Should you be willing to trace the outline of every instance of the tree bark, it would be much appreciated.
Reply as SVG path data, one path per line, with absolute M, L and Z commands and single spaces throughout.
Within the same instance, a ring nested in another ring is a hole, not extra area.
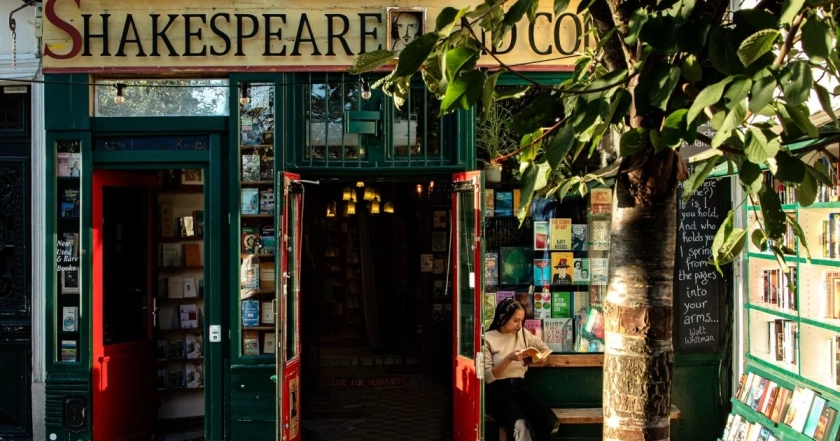
M 644 181 L 662 179 L 659 193 L 639 203 L 636 189 L 647 186 L 645 182 L 634 182 L 634 173 L 619 173 L 616 182 L 611 231 L 608 293 L 604 302 L 605 326 L 605 345 L 603 381 L 603 441 L 649 441 L 670 439 L 670 424 L 671 384 L 674 362 L 672 339 L 673 315 L 673 283 L 676 237 L 676 194 L 675 175 L 679 174 L 672 154 L 650 154 L 648 159 L 650 167 L 671 172 L 670 176 L 648 176 Z

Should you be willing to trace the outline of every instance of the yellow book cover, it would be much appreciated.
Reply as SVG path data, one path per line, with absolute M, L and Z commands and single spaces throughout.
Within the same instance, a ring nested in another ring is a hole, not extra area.
M 572 233 L 571 229 L 572 223 L 571 219 L 567 218 L 552 218 L 550 221 L 550 250 L 572 250 Z

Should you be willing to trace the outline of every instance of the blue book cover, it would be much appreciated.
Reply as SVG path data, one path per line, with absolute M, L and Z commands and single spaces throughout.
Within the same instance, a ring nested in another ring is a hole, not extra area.
M 259 302 L 255 300 L 242 300 L 242 327 L 255 327 L 259 326 L 260 318 L 260 309 Z
M 495 197 L 495 216 L 513 216 L 513 193 L 510 191 L 497 191 Z
M 534 259 L 534 286 L 542 286 L 549 285 L 551 280 L 551 259 Z

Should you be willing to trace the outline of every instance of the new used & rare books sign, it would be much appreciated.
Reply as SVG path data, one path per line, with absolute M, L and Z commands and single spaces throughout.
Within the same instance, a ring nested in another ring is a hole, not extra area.
M 267 0 L 147 0 L 140 2 L 120 0 L 44 0 L 44 72 L 82 72 L 101 71 L 124 72 L 187 71 L 336 71 L 346 69 L 357 55 L 379 49 L 399 50 L 422 33 L 433 30 L 436 17 L 446 6 L 461 6 L 445 0 L 402 2 L 397 8 L 390 3 L 353 0 L 325 2 L 318 0 L 299 2 Z M 554 16 L 552 0 L 543 0 L 535 23 L 522 20 L 503 44 L 493 51 L 504 62 L 510 64 L 527 63 L 527 67 L 534 70 L 569 70 L 582 46 L 594 43 L 585 35 L 586 25 L 574 12 L 578 2 L 573 0 L 566 13 Z M 481 59 L 482 65 L 494 65 L 494 61 L 488 54 Z M 490 35 L 485 38 L 489 47 Z

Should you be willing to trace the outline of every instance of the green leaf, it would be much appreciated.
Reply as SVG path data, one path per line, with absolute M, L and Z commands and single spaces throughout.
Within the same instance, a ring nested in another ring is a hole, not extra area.
M 532 2 L 536 2 L 536 0 L 517 0 L 515 4 L 508 10 L 504 17 L 503 23 L 506 28 L 514 27 L 522 18 L 524 14 L 528 12 L 531 8 Z
M 537 164 L 530 162 L 523 162 L 520 164 L 521 186 L 521 193 L 520 197 L 521 202 L 520 211 L 517 215 L 521 223 L 524 219 L 524 215 L 528 212 L 523 213 L 524 207 L 529 207 L 533 198 L 534 192 L 545 187 L 547 183 L 547 176 L 550 171 L 549 165 L 545 162 Z
M 642 151 L 645 147 L 647 135 L 645 128 L 633 128 L 621 135 L 620 142 L 619 156 L 623 157 L 630 156 Z
M 733 216 L 735 210 L 731 210 L 721 226 L 719 227 L 712 244 L 712 249 L 713 263 L 719 273 L 723 274 L 719 266 L 732 262 L 744 249 L 746 242 L 746 230 L 734 227 Z
M 639 36 L 640 31 L 649 18 L 647 11 L 643 8 L 636 8 L 633 12 L 629 20 L 628 32 L 626 37 L 624 38 L 624 42 L 629 45 L 634 46 Z
M 724 106 L 728 109 L 732 109 L 737 104 L 741 102 L 749 95 L 752 84 L 752 80 L 748 78 L 739 78 L 730 85 L 723 97 L 724 99 Z
M 764 229 L 769 239 L 776 240 L 781 240 L 786 231 L 785 222 L 785 214 L 782 209 L 780 200 L 778 195 L 772 187 L 764 185 L 762 191 L 759 192 L 759 200 L 764 221 Z
M 662 65 L 655 67 L 652 87 L 648 92 L 649 101 L 650 105 L 661 110 L 666 110 L 668 101 L 680 77 L 681 71 L 680 67 L 674 66 Z
M 466 110 L 473 106 L 483 91 L 483 87 L 485 79 L 483 73 L 479 71 L 468 71 L 460 75 L 448 85 L 447 89 L 441 104 L 441 112 L 445 113 L 457 108 Z
M 778 17 L 762 9 L 748 8 L 736 10 L 733 15 L 733 21 L 738 29 L 744 29 L 749 34 L 766 29 L 778 29 L 779 25 Z
M 798 127 L 811 138 L 815 139 L 819 137 L 819 131 L 810 119 L 808 113 L 808 108 L 805 106 L 795 106 L 784 104 L 783 107 L 788 113 L 795 124 Z
M 644 26 L 641 30 L 639 36 L 642 42 L 647 44 L 656 50 L 663 53 L 668 54 L 675 52 L 676 48 L 676 35 L 677 25 L 676 20 L 672 17 L 666 16 L 659 14 L 655 14 L 650 16 Z
M 812 14 L 802 27 L 801 40 L 803 51 L 810 57 L 812 62 L 817 63 L 822 63 L 829 57 L 832 45 L 832 34 L 831 27 L 816 14 Z
M 672 146 L 679 145 L 681 141 L 687 137 L 686 131 L 686 121 L 687 109 L 678 109 L 669 115 L 664 121 L 661 136 L 661 141 L 667 145 Z
M 806 175 L 805 165 L 802 160 L 795 156 L 784 150 L 780 150 L 776 155 L 775 158 L 778 169 L 774 174 L 777 179 L 786 185 L 798 184 L 802 183 Z
M 806 171 L 810 174 L 820 183 L 828 187 L 832 187 L 835 185 L 832 179 L 829 175 L 828 171 L 821 161 L 816 161 L 813 166 L 806 164 Z
M 830 96 L 826 88 L 818 84 L 815 84 L 815 88 L 820 103 L 825 113 L 829 115 L 832 119 L 835 125 L 835 127 L 840 128 L 840 123 L 838 123 L 838 119 L 836 113 L 833 109 Z
M 784 0 L 782 8 L 782 13 L 780 19 L 780 23 L 783 25 L 790 25 L 793 20 L 799 13 L 803 6 L 804 6 L 805 0 Z
M 708 86 L 701 91 L 690 107 L 687 116 L 687 122 L 690 123 L 708 106 L 716 104 L 721 98 L 725 89 L 726 85 L 730 83 L 733 79 L 733 77 L 727 77 L 715 84 Z
M 618 89 L 613 96 L 613 101 L 611 104 L 611 116 L 608 120 L 604 121 L 609 124 L 617 124 L 622 121 L 629 111 L 630 107 L 632 104 L 632 94 L 625 89 Z
M 787 80 L 783 85 L 785 99 L 788 104 L 795 106 L 807 102 L 813 83 L 813 76 L 811 70 L 806 61 L 799 60 L 790 64 L 786 69 L 789 73 Z
M 735 75 L 740 73 L 745 69 L 738 55 L 738 39 L 737 35 L 733 30 L 720 27 L 715 27 L 711 33 L 709 43 L 709 53 L 714 55 L 709 57 L 712 66 L 720 72 L 726 75 Z
M 799 241 L 799 248 L 804 251 L 807 259 L 810 260 L 811 258 L 810 252 L 807 243 L 807 239 L 801 226 L 793 216 L 787 215 L 788 222 L 791 226 L 793 230 L 795 236 Z
M 444 60 L 445 64 L 445 71 L 447 78 L 450 82 L 459 75 L 463 71 L 469 71 L 474 69 L 480 53 L 476 50 L 464 47 L 458 47 L 446 52 Z
M 774 134 L 770 137 L 759 128 L 753 127 L 749 128 L 745 137 L 745 155 L 749 161 L 756 164 L 763 164 L 767 159 L 775 157 L 779 151 L 780 145 L 778 139 Z
M 546 147 L 545 152 L 546 161 L 552 170 L 556 169 L 562 160 L 567 154 L 575 143 L 574 132 L 572 125 L 567 123 L 556 133 Z
M 690 53 L 683 61 L 681 67 L 681 71 L 683 76 L 689 81 L 693 83 L 699 82 L 702 78 L 702 69 L 695 55 Z
M 407 45 L 399 54 L 397 66 L 394 72 L 395 77 L 409 76 L 415 73 L 419 69 L 430 54 L 439 40 L 439 35 L 435 32 L 429 32 L 416 39 Z
M 774 93 L 776 86 L 776 81 L 769 69 L 763 69 L 755 74 L 751 92 L 751 97 L 749 105 L 749 110 L 754 113 L 757 113 L 766 106 L 773 100 Z
M 748 66 L 763 55 L 772 49 L 775 41 L 781 34 L 779 30 L 775 29 L 765 29 L 752 34 L 743 41 L 737 51 L 738 56 L 744 66 Z
M 484 84 L 484 87 L 482 95 L 482 111 L 481 120 L 486 121 L 491 109 L 492 109 L 495 104 L 495 100 L 494 96 L 495 88 L 498 78 L 503 71 L 499 70 L 488 77 Z
M 522 136 L 532 132 L 541 127 L 545 127 L 550 126 L 556 117 L 556 98 L 550 94 L 544 93 L 537 95 L 533 101 L 514 115 L 509 125 L 509 128 Z
M 813 204 L 816 199 L 818 191 L 818 187 L 817 182 L 813 175 L 806 173 L 803 178 L 802 182 L 794 188 L 795 198 L 796 196 L 796 202 L 802 206 L 807 207 Z
M 513 86 L 509 87 L 505 87 L 494 91 L 494 96 L 496 100 L 502 100 L 521 97 L 523 94 L 529 90 L 530 86 Z
M 421 76 L 428 90 L 438 98 L 442 97 L 444 91 L 443 76 L 440 63 L 440 56 L 430 56 L 427 60 L 421 72 Z
M 746 101 L 744 99 L 738 103 L 727 113 L 722 126 L 718 131 L 724 132 L 728 132 L 740 127 L 743 123 L 747 113 Z
M 759 228 L 753 230 L 751 237 L 751 241 L 758 249 L 764 251 L 767 247 L 767 241 L 768 239 L 764 231 Z
M 739 171 L 739 180 L 745 191 L 750 195 L 756 195 L 761 189 L 764 177 L 762 172 L 760 166 L 750 161 L 744 161 Z
M 384 50 L 376 50 L 371 52 L 367 52 L 359 55 L 354 59 L 353 64 L 348 70 L 349 74 L 357 75 L 374 70 L 386 64 L 394 58 L 394 54 L 392 51 Z
M 520 148 L 520 156 L 519 160 L 522 162 L 534 161 L 542 144 L 541 137 L 543 133 L 543 129 L 539 128 L 533 133 L 527 134 L 521 138 L 519 146 Z
M 568 7 L 570 3 L 570 0 L 554 0 L 554 4 L 553 7 L 555 16 L 558 16 L 564 12 Z
M 717 157 L 713 157 L 706 160 L 703 163 L 702 167 L 696 167 L 691 175 L 683 183 L 682 192 L 682 199 L 687 202 L 690 197 L 702 186 L 705 180 L 714 169 L 717 163 Z

